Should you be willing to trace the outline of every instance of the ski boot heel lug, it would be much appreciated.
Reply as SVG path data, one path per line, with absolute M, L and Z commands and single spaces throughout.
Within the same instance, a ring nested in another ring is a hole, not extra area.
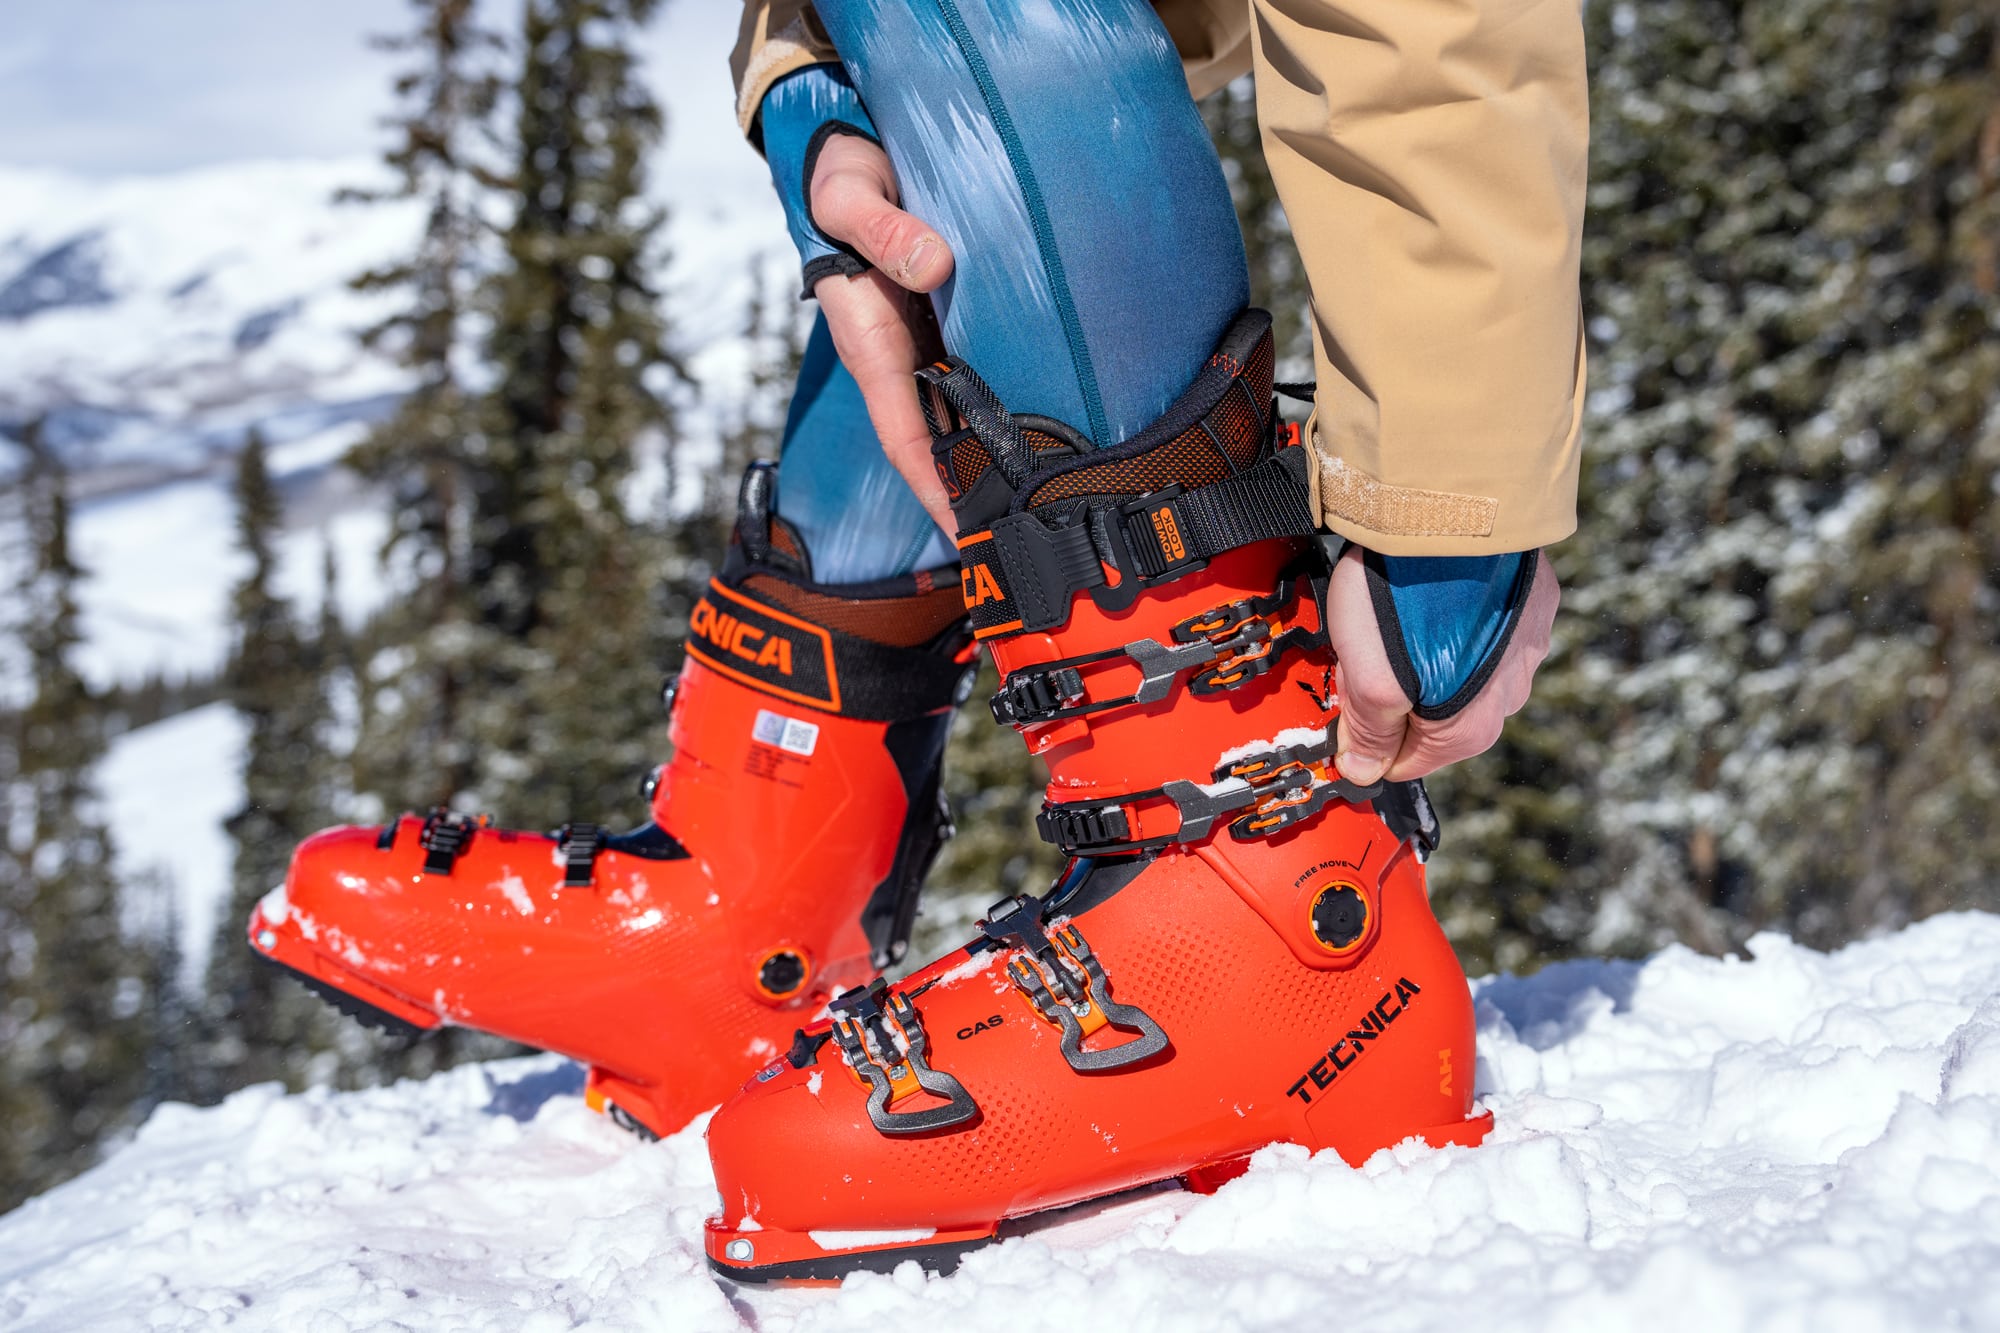
M 1185 1172 L 1180 1178 L 1182 1185 L 1188 1192 L 1203 1196 L 1212 1195 L 1224 1185 L 1247 1173 L 1252 1155 L 1246 1154 L 1202 1165 Z
M 1432 1127 L 1418 1132 L 1418 1136 L 1435 1149 L 1449 1146 L 1478 1147 L 1494 1128 L 1495 1118 L 1491 1110 L 1483 1110 L 1460 1121 Z
M 683 1126 L 703 1108 L 689 1106 L 661 1095 L 659 1091 L 596 1066 L 588 1066 L 584 1090 L 585 1105 L 591 1110 L 604 1115 L 615 1125 L 645 1142 L 659 1141 Z
M 711 1271 L 734 1282 L 747 1285 L 834 1286 L 853 1272 L 892 1272 L 904 1262 L 915 1262 L 927 1273 L 942 1276 L 953 1273 L 966 1253 L 993 1242 L 998 1224 L 952 1229 L 892 1231 L 816 1231 L 801 1233 L 756 1227 L 738 1228 L 719 1218 L 709 1218 L 704 1226 L 704 1248 Z

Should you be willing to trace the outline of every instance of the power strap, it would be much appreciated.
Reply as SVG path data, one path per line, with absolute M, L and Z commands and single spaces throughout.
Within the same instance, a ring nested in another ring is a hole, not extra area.
M 1175 484 L 1135 498 L 1098 497 L 1052 521 L 1044 516 L 1053 506 L 1009 514 L 959 540 L 963 588 L 976 637 L 1054 629 L 1066 622 L 1074 595 L 1086 591 L 1106 611 L 1128 607 L 1143 590 L 1200 570 L 1216 555 L 1265 540 L 1312 535 L 1319 529 L 1308 502 L 1305 450 L 1290 446 L 1229 479 L 1190 489 Z

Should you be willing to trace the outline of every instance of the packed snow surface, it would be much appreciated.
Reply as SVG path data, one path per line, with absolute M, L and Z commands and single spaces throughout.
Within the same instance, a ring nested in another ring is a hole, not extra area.
M 1080 1212 L 971 1256 L 953 1278 L 858 1275 L 837 1289 L 766 1291 L 718 1285 L 701 1263 L 700 1223 L 716 1204 L 699 1126 L 655 1146 L 638 1143 L 582 1107 L 579 1070 L 549 1057 L 460 1069 L 426 1082 L 349 1095 L 251 1089 L 210 1110 L 165 1107 L 107 1164 L 0 1219 L 0 1326 L 15 1329 L 251 1327 L 333 1333 L 356 1329 L 1020 1330 L 1024 1326 L 1169 1329 L 1849 1329 L 2000 1328 L 2000 916 L 1960 913 L 1824 956 L 1770 934 L 1753 940 L 1749 957 L 1715 960 L 1672 948 L 1642 964 L 1580 962 L 1478 983 L 1482 1098 L 1498 1115 L 1498 1130 L 1480 1149 L 1399 1147 L 1357 1168 L 1286 1146 L 1264 1150 L 1247 1175 L 1206 1199 L 1171 1190 Z

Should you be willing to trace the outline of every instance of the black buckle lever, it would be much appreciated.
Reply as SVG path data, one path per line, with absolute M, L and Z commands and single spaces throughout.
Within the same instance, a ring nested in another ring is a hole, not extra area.
M 850 990 L 829 1001 L 833 1037 L 849 1067 L 869 1086 L 867 1108 L 872 1123 L 884 1135 L 910 1135 L 951 1127 L 971 1120 L 979 1110 L 959 1079 L 926 1064 L 927 1037 L 914 1007 L 902 992 L 892 992 L 880 977 L 867 986 Z M 947 1100 L 945 1105 L 898 1113 L 892 1106 L 920 1090 Z
M 464 815 L 440 806 L 432 809 L 422 825 L 419 842 L 426 854 L 422 874 L 450 876 L 458 858 L 462 855 L 485 820 Z
M 1099 1073 L 1125 1068 L 1165 1051 L 1169 1039 L 1158 1023 L 1138 1007 L 1113 1000 L 1107 974 L 1077 927 L 1067 923 L 1048 933 L 1043 926 L 1044 901 L 1023 895 L 999 903 L 979 925 L 986 938 L 1021 949 L 1006 965 L 1011 980 L 1043 1018 L 1060 1028 L 1060 1050 L 1071 1067 L 1079 1073 Z M 1129 1041 L 1101 1050 L 1084 1050 L 1084 1039 L 1107 1026 L 1138 1034 Z

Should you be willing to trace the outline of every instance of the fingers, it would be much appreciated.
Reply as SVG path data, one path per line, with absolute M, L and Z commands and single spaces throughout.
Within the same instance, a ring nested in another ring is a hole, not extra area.
M 914 292 L 931 292 L 950 277 L 955 262 L 949 247 L 927 224 L 896 206 L 898 195 L 891 165 L 882 149 L 866 139 L 844 134 L 827 139 L 815 165 L 810 190 L 813 219 L 828 236 L 849 245 L 901 287 Z
M 1379 779 L 1402 750 L 1410 721 L 1411 702 L 1397 681 L 1381 639 L 1358 549 L 1349 550 L 1336 565 L 1328 593 L 1328 634 L 1337 661 L 1336 678 L 1341 710 L 1336 733 L 1336 767 L 1350 782 L 1365 786 Z
M 927 322 L 911 320 L 909 306 L 912 298 L 880 273 L 871 271 L 850 278 L 837 275 L 822 279 L 815 288 L 838 354 L 855 380 L 886 456 L 909 484 L 926 511 L 948 534 L 955 531 L 948 498 L 930 458 L 931 438 L 916 395 L 914 371 L 933 351 L 920 345 L 913 323 L 928 327 Z

